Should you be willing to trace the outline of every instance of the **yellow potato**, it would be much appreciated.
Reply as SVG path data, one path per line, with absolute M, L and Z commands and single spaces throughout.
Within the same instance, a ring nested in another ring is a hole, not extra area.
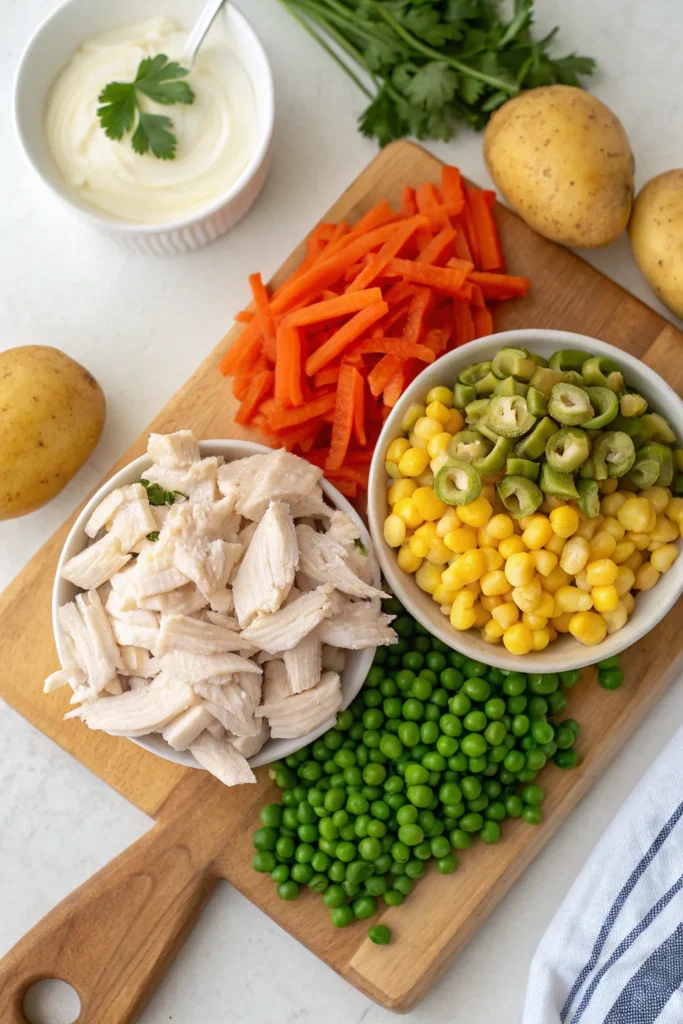
M 58 494 L 92 453 L 101 435 L 105 419 L 105 398 L 96 380 L 79 364 L 57 349 L 43 346 L 24 346 L 0 352 L 0 520 L 10 519 L 35 510 Z
M 663 173 L 650 180 L 641 190 L 636 198 L 628 231 L 633 254 L 649 285 L 664 304 L 678 316 L 683 318 L 683 169 L 675 169 Z
M 494 113 L 487 127 L 484 142 L 484 158 L 493 180 L 508 201 L 534 230 L 555 242 L 575 247 L 594 248 L 609 244 L 626 228 L 632 204 L 634 162 L 627 135 L 618 118 L 595 97 L 580 89 L 561 84 L 526 91 L 506 103 Z

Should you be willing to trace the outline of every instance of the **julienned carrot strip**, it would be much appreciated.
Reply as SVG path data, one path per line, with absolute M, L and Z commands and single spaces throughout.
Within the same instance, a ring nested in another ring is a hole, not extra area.
M 381 288 L 371 288 L 362 291 L 358 291 L 351 294 L 347 293 L 327 299 L 286 315 L 282 322 L 288 326 L 306 326 L 355 313 L 372 305 L 382 301 Z
M 475 336 L 480 337 L 488 335 L 493 332 L 493 321 L 491 313 L 486 306 L 481 307 L 473 307 L 472 312 L 474 324 Z
M 330 367 L 313 375 L 313 384 L 316 389 L 325 386 L 337 383 L 340 371 L 340 367 Z
M 244 329 L 223 357 L 219 365 L 220 372 L 225 376 L 235 373 L 242 362 L 253 350 L 257 352 L 261 344 L 261 327 L 258 318 L 254 318 Z
M 483 293 L 481 288 L 479 285 L 468 282 L 468 284 L 471 289 L 471 297 L 470 301 L 472 306 L 476 306 L 480 307 L 485 305 Z
M 300 406 L 305 402 L 301 386 L 301 341 L 298 329 L 283 323 L 278 327 L 276 345 L 275 397 L 279 404 L 295 406 Z
M 478 285 L 481 289 L 485 298 L 492 299 L 505 299 L 513 297 L 523 297 L 526 293 L 531 282 L 525 277 L 502 274 L 479 272 L 471 272 L 469 280 L 474 284 Z
M 416 358 L 423 362 L 430 363 L 434 361 L 435 356 L 433 351 L 424 345 L 411 342 L 401 338 L 383 338 L 381 339 L 369 339 L 359 345 L 359 350 L 362 354 L 381 353 L 392 355 L 401 360 L 406 360 L 410 358 Z
M 427 331 L 422 340 L 421 345 L 432 350 L 436 358 L 445 352 L 447 348 L 449 338 L 451 334 L 451 329 L 444 327 L 434 327 Z
M 331 338 L 310 355 L 306 361 L 305 366 L 306 375 L 310 377 L 317 372 L 338 356 L 351 344 L 359 338 L 378 320 L 388 312 L 388 306 L 386 302 L 380 301 L 361 310 L 357 313 L 334 333 Z
M 465 204 L 465 196 L 460 172 L 458 168 L 451 166 L 445 165 L 442 170 L 442 195 L 444 204 L 448 207 L 451 215 L 456 216 L 461 212 Z
M 441 205 L 442 202 L 441 197 L 435 185 L 430 182 L 424 182 L 416 189 L 416 200 L 419 213 L 426 213 Z
M 396 355 L 388 354 L 383 357 L 369 373 L 367 379 L 368 384 L 371 394 L 375 397 L 380 396 L 388 383 L 401 367 L 401 361 Z
M 336 402 L 334 406 L 334 419 L 329 453 L 325 462 L 325 468 L 329 470 L 338 470 L 343 464 L 350 441 L 354 418 L 354 395 L 356 387 L 355 379 L 359 371 L 354 367 L 344 363 L 341 369 L 336 392 Z
M 290 430 L 281 432 L 279 436 L 279 441 L 281 445 L 291 452 L 297 444 L 305 451 L 305 446 L 309 444 L 312 446 L 319 431 L 322 425 L 320 419 L 315 419 L 303 425 Z
M 357 443 L 362 446 L 366 445 L 367 439 L 365 424 L 365 383 L 361 374 L 357 372 L 354 378 L 353 405 L 353 430 Z
M 482 194 L 483 195 L 490 210 L 494 210 L 497 200 L 496 193 L 492 190 L 481 190 Z
M 403 246 L 409 239 L 414 232 L 427 223 L 426 218 L 417 216 L 397 225 L 395 231 L 384 244 L 379 251 L 347 289 L 347 293 L 354 293 L 368 287 L 383 271 L 390 259 L 397 256 Z
M 256 413 L 261 403 L 272 389 L 274 381 L 274 371 L 267 370 L 259 373 L 254 377 L 241 403 L 234 422 L 244 425 L 249 424 Z
M 261 327 L 264 339 L 264 348 L 267 356 L 271 362 L 275 362 L 275 321 L 270 306 L 269 297 L 259 272 L 249 276 L 249 282 Z
M 405 386 L 404 379 L 404 367 L 402 366 L 394 375 L 386 385 L 383 392 L 383 399 L 384 405 L 390 408 L 394 406 L 398 400 Z
M 410 303 L 402 336 L 403 340 L 412 343 L 416 343 L 421 335 L 424 319 L 433 297 L 431 290 L 428 288 L 418 288 Z
M 274 408 L 270 413 L 269 417 L 272 428 L 277 431 L 285 430 L 300 425 L 323 415 L 334 408 L 336 398 L 333 391 L 316 397 L 312 400 L 295 409 L 284 409 Z
M 363 360 L 361 355 L 358 351 L 352 350 L 351 351 L 347 350 L 343 355 L 342 360 L 342 364 L 348 364 L 354 366 L 360 370 L 363 368 Z
M 358 498 L 358 488 L 357 484 L 341 478 L 336 478 L 334 481 L 334 485 L 338 491 L 339 491 L 347 498 L 352 500 Z
M 241 401 L 246 393 L 253 378 L 253 373 L 245 373 L 243 374 L 235 375 L 233 378 L 233 388 L 232 388 L 234 397 Z
M 478 242 L 480 265 L 484 271 L 499 270 L 503 265 L 502 255 L 495 223 L 483 192 L 467 185 L 467 197 L 471 211 L 473 227 Z
M 457 225 L 464 232 L 467 242 L 469 248 L 476 266 L 480 266 L 480 256 L 478 243 L 472 217 L 471 209 L 468 203 L 466 202 L 457 220 Z
M 447 294 L 454 294 L 460 290 L 472 268 L 471 264 L 461 261 L 450 260 L 447 268 L 436 267 L 411 261 L 393 258 L 383 272 L 383 276 L 399 277 Z
M 454 240 L 454 250 L 456 258 L 469 262 L 474 264 L 474 259 L 470 250 L 465 233 L 462 229 L 456 229 L 456 236 Z
M 364 489 L 367 489 L 368 477 L 369 474 L 367 468 L 355 466 L 346 465 L 337 470 L 329 471 L 329 476 L 332 482 L 337 486 L 339 481 L 346 481 L 357 484 Z
M 406 316 L 410 307 L 411 296 L 409 296 L 402 301 L 397 303 L 378 324 L 378 336 L 385 336 L 390 330 L 394 326 L 404 317 Z
M 399 280 L 388 288 L 384 295 L 385 301 L 391 306 L 396 304 L 413 295 L 415 291 L 415 285 L 407 281 Z
M 351 231 L 351 233 L 355 238 L 376 228 L 384 225 L 396 219 L 396 215 L 387 200 L 381 200 L 366 213 L 360 219 Z
M 253 311 L 249 309 L 245 309 L 240 311 L 236 314 L 234 318 L 236 322 L 246 324 L 250 323 L 254 318 L 255 315 Z
M 455 299 L 453 302 L 454 318 L 455 347 L 458 347 L 473 340 L 476 336 L 474 322 L 470 306 L 467 301 Z
M 414 216 L 417 212 L 415 190 L 410 186 L 405 186 L 402 192 L 400 211 L 402 217 L 407 218 Z
M 448 226 L 441 229 L 441 231 L 429 241 L 416 258 L 416 262 L 427 264 L 435 264 L 441 260 L 454 241 L 457 233 L 453 226 Z

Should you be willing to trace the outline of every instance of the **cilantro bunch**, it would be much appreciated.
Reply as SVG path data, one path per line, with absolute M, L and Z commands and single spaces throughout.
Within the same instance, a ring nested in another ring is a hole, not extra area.
M 557 28 L 538 41 L 532 37 L 533 0 L 515 0 L 512 18 L 505 22 L 500 11 L 500 0 L 280 0 L 286 8 L 358 85 L 371 101 L 359 120 L 360 132 L 377 140 L 381 146 L 406 135 L 447 141 L 452 137 L 455 123 L 460 120 L 478 130 L 484 127 L 492 111 L 522 90 L 550 84 L 581 85 L 581 77 L 594 73 L 594 59 L 571 54 L 558 59 L 549 53 Z M 365 73 L 366 82 L 355 73 L 354 63 Z

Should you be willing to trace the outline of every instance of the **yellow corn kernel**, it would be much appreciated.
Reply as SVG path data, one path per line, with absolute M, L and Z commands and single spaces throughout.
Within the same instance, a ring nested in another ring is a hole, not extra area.
M 624 565 L 619 565 L 618 572 L 614 584 L 620 597 L 623 601 L 624 596 L 632 589 L 635 581 L 635 573 L 629 568 Z
M 625 539 L 632 541 L 636 550 L 641 551 L 647 548 L 651 540 L 649 533 L 639 533 L 631 531 L 627 531 L 625 535 Z
M 513 535 L 500 541 L 498 548 L 499 553 L 506 559 L 517 553 L 526 553 L 526 546 L 520 536 L 513 534 Z
M 511 601 L 507 601 L 491 610 L 492 617 L 505 629 L 518 621 L 519 617 L 519 608 Z
M 489 533 L 486 527 L 480 527 L 477 531 L 477 536 L 478 546 L 481 548 L 493 548 L 497 550 L 499 540 Z
M 490 612 L 496 607 L 504 603 L 502 596 L 498 595 L 487 595 L 483 587 L 483 581 L 486 577 L 482 577 L 482 581 L 479 582 L 482 584 L 482 593 L 481 602 L 482 606 Z
M 504 572 L 500 569 L 487 572 L 482 576 L 480 581 L 483 594 L 487 596 L 498 596 L 506 593 L 509 589 L 509 584 Z
M 385 457 L 387 461 L 398 463 L 405 452 L 409 450 L 410 446 L 410 443 L 406 437 L 398 437 L 389 444 Z
M 535 573 L 535 566 L 533 556 L 528 552 L 523 551 L 511 554 L 506 560 L 504 569 L 505 575 L 510 585 L 514 587 L 523 586 L 531 582 Z
M 452 408 L 454 399 L 453 392 L 448 387 L 442 386 L 436 386 L 427 393 L 426 400 L 428 405 L 434 402 L 438 402 L 449 409 Z
M 552 552 L 545 549 L 531 551 L 531 554 L 536 571 L 545 578 L 558 565 L 558 556 Z
M 429 464 L 429 455 L 426 449 L 413 447 L 404 453 L 399 462 L 399 470 L 403 476 L 412 478 L 420 476 L 427 468 Z
M 458 518 L 454 507 L 449 507 L 442 517 L 441 517 L 436 525 L 436 534 L 443 539 L 450 532 L 459 528 L 461 524 Z
M 580 516 L 580 521 L 574 536 L 577 537 L 582 537 L 589 541 L 592 539 L 598 530 L 603 520 L 603 516 L 589 517 Z
M 651 554 L 650 562 L 659 573 L 667 572 L 676 560 L 679 554 L 678 546 L 674 544 L 666 544 Z
M 560 557 L 560 565 L 563 570 L 571 575 L 575 575 L 583 569 L 587 564 L 590 553 L 590 548 L 588 540 L 584 537 L 578 536 L 572 538 L 567 541 Z
M 604 517 L 617 518 L 619 509 L 622 507 L 626 500 L 626 495 L 618 492 L 607 495 L 600 501 L 600 509 L 601 513 Z
M 491 517 L 492 511 L 491 503 L 481 495 L 472 502 L 463 505 L 457 506 L 456 510 L 458 515 L 462 522 L 469 526 L 478 528 L 487 525 Z
M 491 613 L 484 608 L 479 601 L 475 601 L 473 608 L 476 617 L 475 619 L 474 626 L 481 629 L 491 618 Z
M 609 585 L 614 583 L 618 574 L 618 567 L 616 563 L 609 558 L 605 558 L 589 563 L 586 569 L 586 576 L 590 587 Z
M 458 592 L 458 591 L 448 588 L 441 583 L 438 584 L 432 595 L 434 601 L 440 605 L 448 605 L 449 609 L 453 602 Z
M 500 502 L 497 495 L 495 484 L 484 481 L 482 483 L 482 488 L 480 494 L 493 504 L 494 502 L 500 508 Z
M 553 495 L 545 495 L 544 499 L 540 507 L 540 511 L 549 515 L 554 510 L 564 506 L 565 502 L 561 499 Z
M 401 429 L 407 432 L 412 430 L 417 420 L 425 415 L 425 407 L 417 403 L 413 403 L 409 407 L 404 416 L 401 422 Z
M 432 521 L 436 521 L 445 513 L 447 506 L 445 502 L 438 498 L 432 488 L 428 487 L 418 487 L 415 491 L 410 499 L 423 520 Z
M 431 544 L 438 536 L 435 522 L 426 522 L 415 529 L 415 535 L 425 539 Z
M 451 612 L 452 605 L 446 604 L 439 606 L 439 610 L 443 616 L 449 617 Z
M 665 510 L 670 499 L 671 495 L 670 491 L 666 488 L 659 486 L 653 486 L 640 492 L 640 497 L 647 499 L 654 508 L 657 515 L 661 515 Z
M 522 616 L 522 620 L 532 631 L 545 628 L 549 617 L 538 615 L 536 610 L 532 612 L 523 612 Z
M 614 493 L 618 488 L 618 482 L 616 478 L 608 478 L 608 479 L 600 481 L 598 485 L 600 493 L 606 495 Z
M 601 524 L 601 532 L 606 532 L 613 536 L 616 542 L 624 538 L 625 533 L 625 529 L 617 519 L 612 517 L 606 517 Z
M 400 569 L 405 573 L 412 574 L 416 572 L 422 565 L 422 558 L 413 554 L 407 545 L 402 545 L 398 552 L 397 561 Z
M 608 531 L 602 529 L 589 540 L 590 552 L 588 562 L 590 563 L 594 561 L 610 557 L 616 547 L 617 539 Z
M 383 535 L 386 542 L 390 547 L 398 548 L 403 544 L 406 538 L 406 525 L 403 519 L 396 515 L 391 514 L 385 518 L 383 526 Z
M 392 513 L 402 519 L 409 528 L 414 529 L 422 524 L 423 520 L 417 509 L 413 503 L 412 498 L 402 498 L 393 506 Z
M 476 613 L 474 609 L 476 598 L 472 592 L 467 590 L 462 590 L 457 594 L 452 606 L 450 616 L 451 623 L 455 629 L 464 630 L 471 628 L 476 620 Z
M 533 640 L 532 633 L 528 626 L 521 622 L 518 622 L 506 629 L 503 635 L 503 643 L 509 653 L 517 655 L 524 655 L 531 651 L 533 646 Z
M 545 546 L 545 550 L 555 554 L 558 560 L 567 542 L 565 538 L 563 538 L 558 535 L 554 535 Z
M 617 519 L 625 528 L 627 532 L 646 533 L 655 528 L 656 522 L 656 514 L 653 507 L 645 497 L 629 496 L 617 512 Z
M 607 633 L 607 626 L 601 615 L 592 611 L 581 611 L 572 615 L 569 624 L 569 632 L 581 643 L 591 646 L 601 643 Z
M 431 545 L 430 540 L 415 533 L 408 539 L 408 547 L 411 553 L 417 558 L 422 559 L 426 557 L 430 551 Z
M 581 591 L 578 587 L 570 586 L 559 587 L 554 596 L 555 600 L 555 615 L 565 612 L 573 612 L 588 611 L 593 605 L 593 600 L 591 594 Z
M 546 628 L 532 630 L 532 651 L 542 651 L 547 647 L 551 640 L 551 636 L 549 630 Z
M 427 593 L 432 594 L 441 583 L 441 572 L 439 568 L 426 561 L 424 561 L 415 573 L 415 580 L 418 586 Z
M 444 430 L 444 423 L 439 420 L 427 415 L 417 420 L 413 428 L 413 434 L 427 442 Z
M 533 518 L 532 514 L 528 516 L 519 518 L 517 521 L 517 523 L 523 532 L 531 523 Z
M 522 534 L 522 538 L 530 551 L 541 550 L 553 535 L 553 528 L 548 518 L 540 515 L 533 515 L 530 519 Z
M 465 586 L 465 582 L 458 573 L 456 564 L 453 563 L 441 572 L 441 581 L 447 588 L 458 591 Z
M 445 428 L 449 433 L 454 434 L 464 429 L 465 423 L 464 419 L 460 411 L 456 409 L 451 409 L 450 412 L 449 419 L 445 425 Z
M 679 532 L 675 524 L 663 514 L 658 514 L 654 530 L 650 534 L 650 541 L 660 541 L 666 544 L 678 540 Z
M 504 564 L 504 560 L 502 556 L 495 547 L 480 547 L 479 549 L 483 555 L 485 560 L 486 572 L 502 569 Z
M 626 609 L 628 615 L 632 614 L 635 607 L 635 598 L 631 592 L 628 592 L 621 597 L 621 604 L 623 604 Z
M 640 551 L 636 550 L 626 560 L 623 564 L 635 573 L 645 560 L 644 556 Z
M 389 505 L 393 507 L 401 499 L 410 497 L 416 488 L 416 483 L 410 479 L 400 479 L 393 483 L 388 489 L 387 498 Z
M 401 480 L 401 475 L 396 463 L 387 461 L 385 464 L 385 471 L 389 479 L 393 481 Z
M 471 591 L 478 598 L 481 594 L 481 586 L 479 580 L 469 581 L 466 585 L 465 583 L 465 588 Z
M 452 435 L 443 431 L 430 438 L 427 444 L 427 450 L 432 460 L 440 455 L 447 454 L 447 447 Z
M 432 542 L 428 553 L 426 557 L 428 562 L 433 565 L 442 566 L 446 565 L 451 557 L 452 553 L 440 538 L 436 538 Z
M 558 536 L 565 539 L 571 537 L 575 532 L 579 525 L 579 515 L 577 510 L 568 505 L 563 505 L 550 512 L 549 519 L 553 532 Z
M 549 573 L 547 577 L 541 579 L 541 584 L 544 590 L 554 595 L 559 588 L 563 586 L 568 586 L 571 582 L 572 576 L 559 565 Z
M 426 406 L 426 416 L 439 422 L 442 427 L 447 423 L 450 417 L 450 409 L 443 403 L 435 399 Z
M 466 551 L 478 548 L 476 535 L 472 529 L 468 527 L 462 526 L 451 531 L 443 538 L 446 545 L 451 551 L 460 554 Z
M 508 515 L 502 514 L 496 514 L 491 518 L 486 526 L 486 531 L 498 540 L 503 540 L 512 536 L 514 532 L 514 527 L 513 520 Z
M 550 643 L 554 642 L 558 636 L 557 632 L 551 624 L 546 627 L 549 635 Z
M 665 510 L 665 513 L 668 518 L 677 525 L 682 537 L 683 535 L 683 497 L 672 497 L 669 502 Z
M 584 569 L 575 576 L 574 581 L 575 585 L 582 591 L 590 593 L 592 588 L 590 583 L 588 581 L 586 569 Z
M 554 615 L 554 596 L 548 592 L 544 590 L 540 602 L 534 611 L 534 615 L 550 618 Z
M 596 586 L 592 588 L 591 595 L 595 610 L 601 612 L 610 612 L 615 610 L 619 603 L 619 595 L 614 585 L 605 585 L 603 586 Z
M 540 580 L 536 577 L 528 583 L 514 588 L 512 594 L 512 599 L 522 612 L 533 612 L 538 606 L 542 599 L 542 590 Z
M 457 567 L 457 573 L 463 580 L 465 584 L 474 582 L 479 580 L 486 570 L 486 564 L 485 557 L 478 548 L 470 549 L 459 555 L 453 565 Z
M 607 626 L 607 633 L 610 634 L 617 632 L 625 625 L 628 619 L 628 613 L 624 604 L 620 601 L 615 608 L 609 611 L 602 611 L 601 614 Z
M 434 474 L 430 467 L 421 474 L 415 478 L 419 487 L 427 487 L 433 490 L 434 480 Z
M 651 562 L 645 562 L 637 571 L 635 575 L 635 581 L 632 589 L 644 591 L 651 589 L 658 581 L 661 574 Z
M 625 538 L 618 542 L 611 557 L 612 561 L 619 565 L 626 561 L 635 550 L 635 544 L 630 540 Z
M 568 612 L 564 612 L 559 615 L 553 616 L 550 621 L 553 628 L 559 633 L 569 633 L 569 623 L 574 613 Z
M 414 433 L 414 431 L 411 431 L 408 436 L 408 438 L 411 448 L 418 449 L 426 451 L 427 445 L 427 441 Z
M 502 637 L 504 630 L 492 617 L 485 625 L 481 632 L 481 639 L 488 643 L 498 643 Z

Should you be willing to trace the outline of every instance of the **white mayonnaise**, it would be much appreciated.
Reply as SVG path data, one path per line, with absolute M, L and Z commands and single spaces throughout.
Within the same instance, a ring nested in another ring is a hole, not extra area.
M 174 160 L 160 160 L 150 153 L 139 155 L 131 147 L 131 132 L 117 142 L 106 137 L 97 117 L 98 94 L 111 81 L 134 81 L 141 59 L 163 53 L 181 63 L 187 34 L 172 18 L 158 17 L 143 23 L 107 33 L 87 41 L 60 74 L 47 101 L 45 127 L 49 148 L 64 179 L 84 202 L 118 220 L 151 224 L 166 223 L 203 210 L 228 190 L 244 170 L 258 143 L 258 118 L 253 87 L 222 26 L 215 26 L 200 49 L 188 81 L 195 94 L 194 104 L 163 106 L 141 97 L 145 111 L 170 116 L 178 144 Z

